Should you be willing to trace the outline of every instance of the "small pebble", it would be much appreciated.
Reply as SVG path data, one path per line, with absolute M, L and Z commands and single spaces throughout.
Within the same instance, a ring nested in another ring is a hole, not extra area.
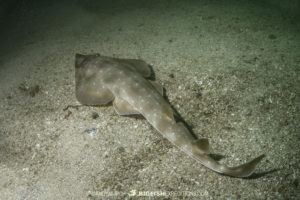
M 97 119 L 99 117 L 98 113 L 94 112 L 92 114 L 92 118 L 95 119 Z

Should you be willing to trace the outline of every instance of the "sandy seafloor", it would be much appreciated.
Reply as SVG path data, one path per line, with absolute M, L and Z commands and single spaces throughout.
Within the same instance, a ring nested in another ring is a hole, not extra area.
M 299 22 L 288 13 L 265 4 L 257 4 L 244 1 L 203 1 L 139 1 L 132 3 L 121 1 L 109 4 L 90 1 L 71 3 L 63 2 L 24 3 L 12 8 L 4 16 L 1 23 L 0 86 L 0 199 L 204 199 L 300 199 L 300 165 L 299 107 L 300 31 Z M 173 146 L 149 125 L 147 121 L 141 118 L 117 116 L 112 106 L 97 107 L 79 106 L 74 93 L 74 53 L 96 53 L 125 58 L 140 58 L 152 65 L 157 81 L 164 86 L 168 99 L 199 138 L 208 138 L 213 152 L 224 156 L 221 162 L 231 166 L 243 163 L 263 153 L 267 156 L 259 165 L 254 176 L 248 179 L 234 178 L 218 174 L 202 166 Z

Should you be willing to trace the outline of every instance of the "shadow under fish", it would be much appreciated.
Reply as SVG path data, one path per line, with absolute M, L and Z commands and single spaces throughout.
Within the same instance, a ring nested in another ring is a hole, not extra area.
M 221 174 L 237 177 L 247 177 L 252 174 L 257 164 L 263 159 L 264 154 L 244 164 L 234 167 L 229 167 L 218 162 L 210 156 L 209 145 L 208 139 L 197 139 L 186 127 L 182 122 L 176 122 L 171 105 L 167 102 L 163 96 L 163 88 L 155 82 L 147 79 L 153 74 L 151 68 L 145 61 L 134 59 L 124 59 L 108 57 L 98 54 L 88 55 L 76 54 L 75 59 L 75 71 L 76 97 L 80 103 L 87 105 L 104 105 L 113 102 L 113 107 L 119 115 L 133 115 L 140 114 L 158 131 L 167 139 L 181 150 L 200 163 L 210 169 Z

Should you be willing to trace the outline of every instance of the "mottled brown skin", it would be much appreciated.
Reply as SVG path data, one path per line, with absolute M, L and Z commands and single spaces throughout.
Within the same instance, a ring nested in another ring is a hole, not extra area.
M 90 55 L 84 55 L 76 54 L 75 65 L 76 96 L 79 102 L 88 105 L 103 105 L 113 101 L 113 105 L 117 113 L 121 115 L 141 114 L 159 132 L 172 143 L 191 157 L 210 169 L 219 173 L 236 177 L 246 177 L 252 174 L 256 166 L 265 155 L 262 155 L 245 164 L 235 167 L 228 167 L 217 162 L 209 156 L 209 145 L 207 139 L 196 139 L 187 129 L 182 123 L 177 123 L 174 118 L 172 108 L 163 97 L 162 92 L 162 87 L 157 84 L 146 79 L 151 75 L 151 69 L 144 61 L 133 59 L 121 59 L 102 56 L 98 54 Z

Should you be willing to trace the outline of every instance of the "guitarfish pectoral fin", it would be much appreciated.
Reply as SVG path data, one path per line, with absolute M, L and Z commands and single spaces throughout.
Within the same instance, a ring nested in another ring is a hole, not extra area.
M 125 100 L 119 97 L 116 97 L 113 102 L 113 106 L 116 112 L 120 115 L 137 115 L 141 113 L 136 109 L 136 108 L 131 105 Z
M 141 75 L 146 78 L 150 77 L 152 73 L 152 70 L 149 64 L 148 65 L 145 61 L 137 59 L 127 59 L 113 58 L 117 61 L 123 64 L 124 67 L 128 67 L 135 70 L 137 72 Z

